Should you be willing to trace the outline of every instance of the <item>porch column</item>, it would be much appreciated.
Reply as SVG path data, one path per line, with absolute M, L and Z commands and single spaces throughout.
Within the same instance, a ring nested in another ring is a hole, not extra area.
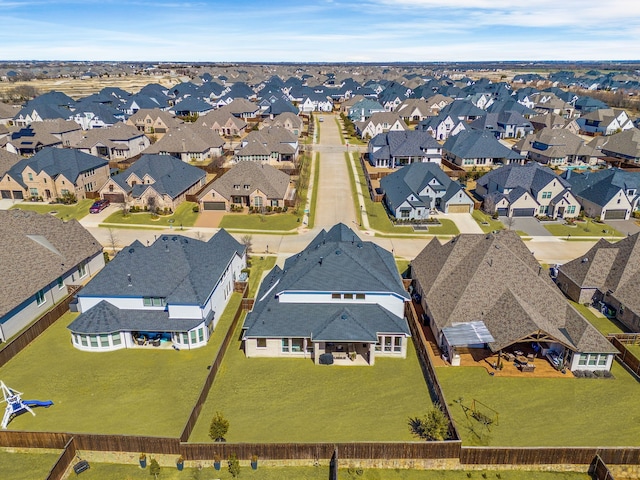
M 375 363 L 375 343 L 371 343 L 370 345 L 369 343 L 369 363 L 372 367 Z

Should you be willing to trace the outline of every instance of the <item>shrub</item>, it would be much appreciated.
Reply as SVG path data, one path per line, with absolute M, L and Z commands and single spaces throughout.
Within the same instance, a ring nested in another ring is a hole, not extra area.
M 423 418 L 410 418 L 408 423 L 412 434 L 425 440 L 438 441 L 446 440 L 448 438 L 449 430 L 449 420 L 438 404 L 435 404 L 426 414 Z
M 240 466 L 239 461 L 236 454 L 234 453 L 229 456 L 228 463 L 228 468 L 229 472 L 234 478 L 239 476 L 240 470 Z
M 200 206 L 197 205 L 193 206 L 192 210 L 194 213 L 198 213 L 199 211 L 199 207 Z
M 224 438 L 229 428 L 229 421 L 223 417 L 223 415 L 219 411 L 215 413 L 210 425 L 209 436 L 215 441 L 225 441 Z

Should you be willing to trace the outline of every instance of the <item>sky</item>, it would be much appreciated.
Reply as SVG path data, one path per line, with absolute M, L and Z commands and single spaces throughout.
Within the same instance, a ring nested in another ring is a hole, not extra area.
M 364 2 L 340 0 L 187 0 L 0 0 L 0 60 L 82 60 L 105 61 L 262 62 L 414 62 L 512 60 L 637 60 L 640 56 L 640 0 L 369 0 Z

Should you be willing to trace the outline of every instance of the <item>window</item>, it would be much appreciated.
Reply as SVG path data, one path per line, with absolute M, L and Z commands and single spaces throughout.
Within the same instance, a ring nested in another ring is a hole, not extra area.
M 38 189 L 36 188 L 30 188 L 30 195 L 36 197 L 38 196 Z
M 392 350 L 392 337 L 384 337 L 384 351 L 387 352 L 391 352 Z
M 282 344 L 281 348 L 283 353 L 288 353 L 289 351 L 289 339 L 287 338 L 283 338 L 282 340 Z
M 344 299 L 353 299 L 353 294 L 351 293 L 345 293 L 343 296 Z
M 539 211 L 540 214 L 545 214 L 547 211 L 548 207 L 546 206 L 540 206 Z
M 301 338 L 294 338 L 292 339 L 291 340 L 291 352 L 302 352 L 303 350 L 303 339 Z
M 78 269 L 79 277 L 81 278 L 85 276 L 86 276 L 87 272 L 86 267 L 86 262 L 84 261 L 78 265 Z
M 598 362 L 598 366 L 606 366 L 607 360 L 607 355 L 599 355 Z
M 267 339 L 263 338 L 258 338 L 256 341 L 256 348 L 263 349 L 267 348 Z
M 166 300 L 165 298 L 157 297 L 143 297 L 143 306 L 163 307 L 166 306 Z
M 192 330 L 190 333 L 191 344 L 195 344 L 197 340 L 197 334 L 195 330 Z
M 59 277 L 57 280 L 57 284 L 59 289 L 65 288 L 64 287 L 64 282 L 62 277 Z
M 61 195 L 64 196 L 69 195 L 69 193 L 70 193 L 68 189 L 61 189 Z
M 204 328 L 200 328 L 199 330 L 198 328 L 198 336 L 199 342 L 204 342 Z
M 393 351 L 396 352 L 401 352 L 402 350 L 402 337 L 397 336 L 399 337 L 394 337 L 394 346 Z
M 334 299 L 341 299 L 341 294 L 337 293 L 332 293 L 331 298 Z
M 277 200 L 271 200 L 271 206 L 274 207 L 278 207 L 279 205 L 279 201 Z
M 567 211 L 568 214 L 574 214 L 576 210 L 576 206 L 574 205 L 570 205 L 572 206 L 568 206 L 566 211 Z
M 382 348 L 381 347 L 382 341 L 382 337 L 378 336 L 378 339 L 375 345 L 375 351 L 377 352 L 381 352 Z
M 597 359 L 598 355 L 591 354 L 588 358 L 588 365 L 591 366 L 595 366 L 597 362 Z
M 105 335 L 100 335 L 100 345 L 103 347 L 108 347 L 109 345 L 109 335 Z
M 32 173 L 28 173 L 28 179 L 29 181 L 33 181 L 33 177 Z
M 121 338 L 120 333 L 114 333 L 111 335 L 112 343 L 114 346 L 121 345 Z
M 97 348 L 98 346 L 98 338 L 96 335 L 92 335 L 88 338 L 90 338 L 90 343 L 91 347 L 93 347 Z
M 401 213 L 401 218 L 406 219 L 408 219 L 410 215 L 410 211 L 406 210 L 402 210 Z
M 45 303 L 46 301 L 45 297 L 45 293 L 44 288 L 36 293 L 36 302 L 38 306 L 39 306 Z
M 86 336 L 82 335 L 80 339 L 82 346 L 88 347 L 88 342 Z
M 250 186 L 251 185 L 245 184 L 243 186 L 244 190 L 249 190 Z
M 587 362 L 587 354 L 580 354 L 580 357 L 578 363 L 579 366 L 585 366 Z
M 234 190 L 240 190 L 240 186 L 238 183 L 237 185 L 233 185 Z
M 255 196 L 257 197 L 254 197 L 254 206 L 258 207 L 262 207 L 263 205 L 263 198 L 259 196 Z
M 552 194 L 552 192 L 542 192 L 542 199 L 550 199 Z
M 356 299 L 359 300 L 364 300 L 365 298 L 365 294 L 363 293 L 357 293 L 355 296 Z

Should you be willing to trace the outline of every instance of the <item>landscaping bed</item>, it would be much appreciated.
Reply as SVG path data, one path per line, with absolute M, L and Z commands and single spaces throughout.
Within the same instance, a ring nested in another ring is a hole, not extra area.
M 589 219 L 584 222 L 575 222 L 571 224 L 542 224 L 553 236 L 579 236 L 602 237 L 623 237 L 624 235 L 613 227 L 605 223 L 594 222 L 593 220 Z
M 136 213 L 128 213 L 125 217 L 121 210 L 112 214 L 104 220 L 104 223 L 109 224 L 138 225 L 144 225 L 170 227 L 178 230 L 182 227 L 188 227 L 193 226 L 198 216 L 198 212 L 193 210 L 198 204 L 191 202 L 182 202 L 176 209 L 174 213 L 170 215 L 164 215 L 154 216 L 150 213 L 146 212 Z

